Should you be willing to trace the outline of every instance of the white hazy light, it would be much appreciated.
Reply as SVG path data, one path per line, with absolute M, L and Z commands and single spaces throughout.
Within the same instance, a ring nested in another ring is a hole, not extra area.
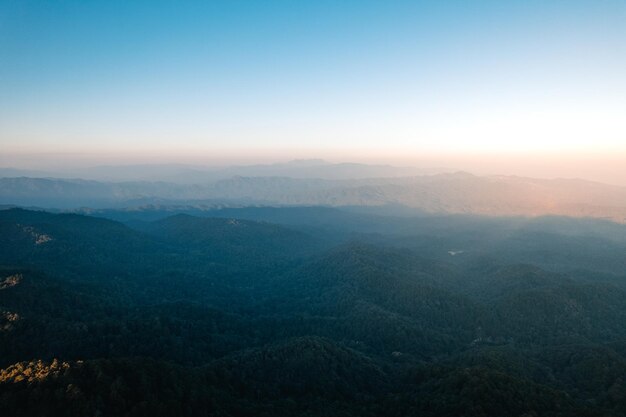
M 437 151 L 504 152 L 551 152 L 560 151 L 579 152 L 626 151 L 626 107 L 611 106 L 583 107 L 576 108 L 564 106 L 560 108 L 513 109 L 503 110 L 496 109 L 476 111 L 470 110 L 463 114 L 438 114 L 430 120 L 428 128 L 415 132 L 415 145 Z

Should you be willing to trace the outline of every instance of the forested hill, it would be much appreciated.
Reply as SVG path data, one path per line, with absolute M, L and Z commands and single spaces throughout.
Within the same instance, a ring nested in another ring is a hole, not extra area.
M 255 416 L 626 416 L 626 236 L 619 227 L 590 227 L 587 220 L 448 217 L 393 217 L 322 208 L 251 208 L 200 217 L 177 213 L 154 220 L 133 218 L 127 223 L 95 217 L 18 209 L 0 210 L 0 415 Z

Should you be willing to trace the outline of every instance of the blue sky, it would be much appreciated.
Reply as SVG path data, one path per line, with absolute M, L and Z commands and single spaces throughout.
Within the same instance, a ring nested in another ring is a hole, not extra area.
M 0 145 L 9 153 L 60 152 L 96 152 L 185 154 L 272 153 L 299 156 L 339 153 L 358 156 L 383 154 L 387 156 L 430 153 L 626 152 L 626 2 L 622 1 L 235 1 L 203 2 L 118 1 L 4 1 L 0 2 Z

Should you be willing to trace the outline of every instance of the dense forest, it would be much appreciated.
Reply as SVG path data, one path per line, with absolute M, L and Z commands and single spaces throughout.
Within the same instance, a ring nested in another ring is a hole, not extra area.
M 398 210 L 308 207 L 249 207 L 202 211 L 192 209 L 104 210 L 83 214 L 63 214 L 13 208 L 0 211 L 0 415 L 5 416 L 471 416 L 626 416 L 626 226 L 606 221 L 552 217 L 530 219 L 404 214 Z

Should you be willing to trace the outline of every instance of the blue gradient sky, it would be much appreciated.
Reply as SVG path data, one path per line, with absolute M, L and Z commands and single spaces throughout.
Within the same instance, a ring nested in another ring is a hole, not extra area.
M 430 153 L 621 153 L 626 152 L 626 1 L 298 1 L 161 2 L 157 1 L 4 1 L 0 1 L 0 145 L 5 153 L 95 153 L 184 155 L 223 154 L 316 156 L 337 155 L 401 157 Z

